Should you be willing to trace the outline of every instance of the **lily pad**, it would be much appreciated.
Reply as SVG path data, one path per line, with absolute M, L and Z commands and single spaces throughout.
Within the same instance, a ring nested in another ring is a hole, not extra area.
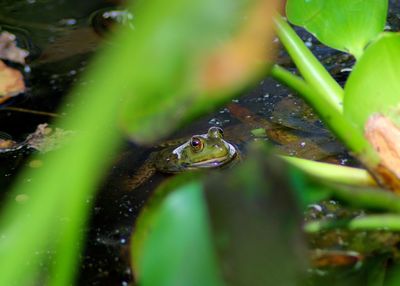
M 379 39 L 370 45 L 355 66 L 345 86 L 344 111 L 345 116 L 350 119 L 363 131 L 367 120 L 375 113 L 385 114 L 391 116 L 396 120 L 396 114 L 394 111 L 399 107 L 400 101 L 400 83 L 399 79 L 400 71 L 400 35 L 396 33 L 384 33 Z
M 302 26 L 317 37 L 321 42 L 333 48 L 350 53 L 359 58 L 367 44 L 383 31 L 385 25 L 388 6 L 388 0 L 288 0 L 286 8 L 287 14 L 289 21 L 297 25 Z

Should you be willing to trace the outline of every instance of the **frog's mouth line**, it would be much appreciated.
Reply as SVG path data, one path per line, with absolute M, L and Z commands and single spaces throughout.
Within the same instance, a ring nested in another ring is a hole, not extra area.
M 195 169 L 202 168 L 215 168 L 224 165 L 229 162 L 236 158 L 238 150 L 232 145 L 233 144 L 227 143 L 229 147 L 229 152 L 226 156 L 222 157 L 214 158 L 207 160 L 195 163 L 193 163 L 185 167 L 188 169 L 197 168 Z

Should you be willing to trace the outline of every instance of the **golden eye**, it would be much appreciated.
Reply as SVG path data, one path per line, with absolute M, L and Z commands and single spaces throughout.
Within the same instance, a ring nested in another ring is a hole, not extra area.
M 192 137 L 190 141 L 190 145 L 193 151 L 198 152 L 202 150 L 203 148 L 203 144 L 202 140 L 198 137 Z

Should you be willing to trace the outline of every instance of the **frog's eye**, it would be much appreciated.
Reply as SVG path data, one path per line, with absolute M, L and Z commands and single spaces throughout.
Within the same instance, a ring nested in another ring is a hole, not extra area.
M 208 134 L 210 137 L 217 138 L 223 138 L 224 133 L 223 132 L 222 128 L 218 127 L 211 127 L 208 132 Z
M 190 145 L 193 151 L 198 152 L 202 150 L 203 148 L 203 144 L 202 140 L 198 137 L 194 136 L 195 137 L 192 137 L 190 141 Z

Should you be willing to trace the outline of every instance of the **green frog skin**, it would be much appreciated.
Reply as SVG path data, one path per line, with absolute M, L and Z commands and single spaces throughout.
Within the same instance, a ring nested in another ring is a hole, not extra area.
M 234 146 L 223 139 L 223 132 L 221 128 L 215 127 L 211 127 L 206 134 L 196 135 L 192 136 L 186 143 L 174 148 L 167 148 L 155 154 L 154 166 L 158 171 L 166 173 L 175 173 L 190 170 L 220 167 L 229 163 L 237 157 L 237 150 Z
M 150 178 L 156 171 L 164 173 L 177 173 L 189 170 L 206 169 L 223 167 L 228 165 L 235 161 L 239 158 L 238 151 L 233 145 L 223 139 L 223 132 L 221 128 L 217 127 L 211 127 L 206 134 L 195 135 L 181 145 L 177 146 L 168 147 L 160 151 L 152 153 L 145 162 L 129 180 L 128 185 L 130 190 L 137 188 Z

